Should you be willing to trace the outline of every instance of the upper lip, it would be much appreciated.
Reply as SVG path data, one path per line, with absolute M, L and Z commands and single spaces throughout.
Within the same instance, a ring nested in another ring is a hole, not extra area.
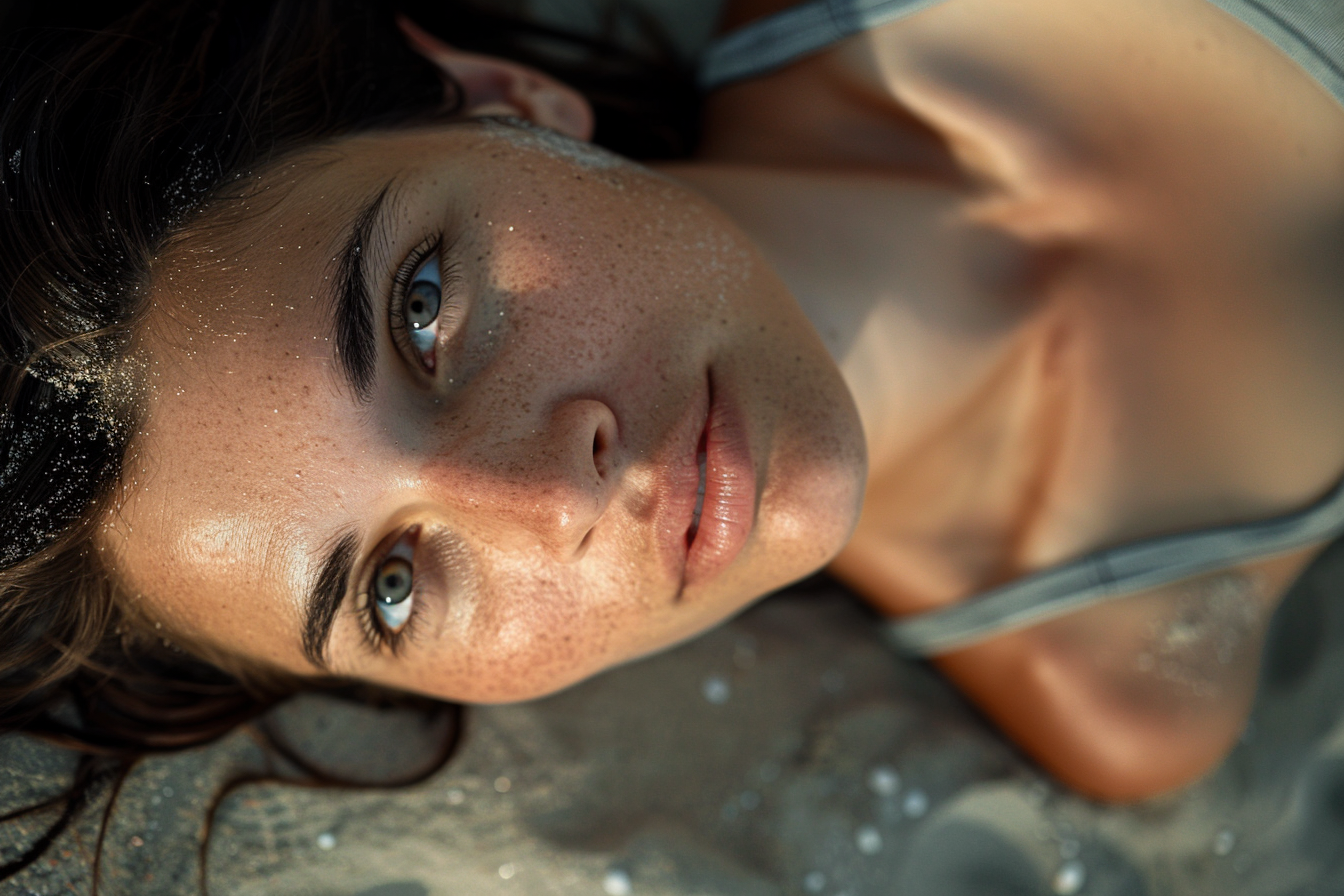
M 709 409 L 696 454 L 702 445 L 704 454 L 703 487 L 703 512 L 693 539 L 688 541 L 688 550 L 683 575 L 683 588 L 710 580 L 731 565 L 747 544 L 754 529 L 758 486 L 746 421 L 730 390 L 720 390 L 711 372 L 708 385 Z M 697 486 L 702 474 L 697 463 Z

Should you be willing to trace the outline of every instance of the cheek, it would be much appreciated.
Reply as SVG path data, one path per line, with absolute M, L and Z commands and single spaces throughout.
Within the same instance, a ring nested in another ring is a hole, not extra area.
M 572 175 L 539 184 L 518 194 L 528 198 L 497 197 L 496 216 L 487 227 L 492 285 L 513 298 L 548 331 L 569 337 L 572 352 L 600 351 L 634 331 L 651 329 L 672 339 L 689 319 L 703 322 L 722 317 L 726 325 L 754 269 L 752 254 L 717 213 L 702 206 L 697 198 L 651 175 L 638 171 L 620 176 L 574 180 Z M 574 338 L 587 344 L 572 348 Z
M 640 652 L 631 642 L 648 638 L 658 624 L 642 601 L 639 584 L 618 573 L 603 581 L 580 577 L 592 567 L 555 565 L 519 552 L 507 553 L 484 549 L 480 566 L 489 568 L 478 593 L 464 596 L 448 610 L 451 635 L 440 642 L 452 645 L 452 656 L 439 663 L 425 661 L 411 686 L 441 696 L 473 703 L 510 702 L 534 698 L 557 691 Z

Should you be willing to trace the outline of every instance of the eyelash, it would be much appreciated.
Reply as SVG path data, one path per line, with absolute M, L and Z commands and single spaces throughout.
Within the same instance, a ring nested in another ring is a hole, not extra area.
M 414 276 L 424 262 L 436 254 L 444 254 L 444 237 L 442 233 L 427 235 L 399 266 L 394 276 L 388 313 L 389 327 L 393 341 L 405 358 L 416 358 L 416 349 L 412 345 L 407 330 L 404 306 L 406 296 L 414 281 Z M 460 282 L 458 266 L 455 262 L 445 268 L 440 258 L 440 317 L 446 317 L 456 298 L 456 289 Z M 417 365 L 423 367 L 417 360 Z

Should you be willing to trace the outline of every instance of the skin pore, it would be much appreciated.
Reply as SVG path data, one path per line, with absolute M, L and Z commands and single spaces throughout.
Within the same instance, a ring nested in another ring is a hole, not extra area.
M 701 157 L 650 176 L 507 124 L 464 123 L 424 132 L 352 138 L 267 173 L 238 221 L 190 234 L 160 260 L 143 347 L 151 402 L 126 483 L 127 500 L 107 530 L 131 591 L 179 637 L 300 673 L 338 672 L 453 699 L 484 702 L 532 697 L 693 634 L 825 562 L 886 613 L 927 610 L 1105 544 L 1291 511 L 1319 497 L 1343 471 L 1341 272 L 1328 263 L 1344 205 L 1344 123 L 1334 102 L 1275 49 L 1205 1 L 953 0 L 710 98 Z M 1104 798 L 1134 798 L 1182 785 L 1217 761 L 1237 735 L 1253 692 L 1263 624 L 1310 551 L 1248 572 L 1259 590 L 1232 662 L 1214 664 L 1196 688 L 1135 664 L 1148 638 L 1180 613 L 1180 597 L 1161 593 L 1103 607 L 942 657 L 938 665 L 1024 748 L 1069 784 Z M 432 378 L 379 312 L 372 401 L 359 400 L 340 373 L 330 294 L 349 229 L 384 187 L 393 213 L 368 247 L 374 309 L 386 309 L 392 273 L 420 247 L 439 245 L 449 328 L 440 333 Z M 730 562 L 690 588 L 658 557 L 669 528 L 659 513 L 695 467 L 694 434 L 709 385 L 737 408 L 753 471 L 751 534 Z M 463 77 L 476 114 L 506 113 L 544 122 L 582 138 L 586 122 L 533 73 L 495 68 L 413 34 L 421 50 Z M 363 644 L 370 578 L 413 539 L 418 619 L 396 652 Z M 356 531 L 355 564 L 322 669 L 302 649 L 305 598 L 343 534 Z

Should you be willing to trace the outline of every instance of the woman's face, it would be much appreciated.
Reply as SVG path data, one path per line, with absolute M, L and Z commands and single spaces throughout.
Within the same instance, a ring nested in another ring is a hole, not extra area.
M 732 224 L 708 203 L 656 174 L 541 130 L 486 120 L 349 139 L 266 174 L 231 224 L 221 218 L 169 250 L 155 271 L 141 352 L 149 385 L 148 414 L 127 466 L 123 504 L 107 521 L 105 544 L 144 612 L 188 641 L 304 674 L 332 673 L 473 703 L 534 697 L 702 631 L 765 592 L 817 569 L 840 549 L 856 520 L 866 466 L 857 416 L 836 368 L 788 293 Z

